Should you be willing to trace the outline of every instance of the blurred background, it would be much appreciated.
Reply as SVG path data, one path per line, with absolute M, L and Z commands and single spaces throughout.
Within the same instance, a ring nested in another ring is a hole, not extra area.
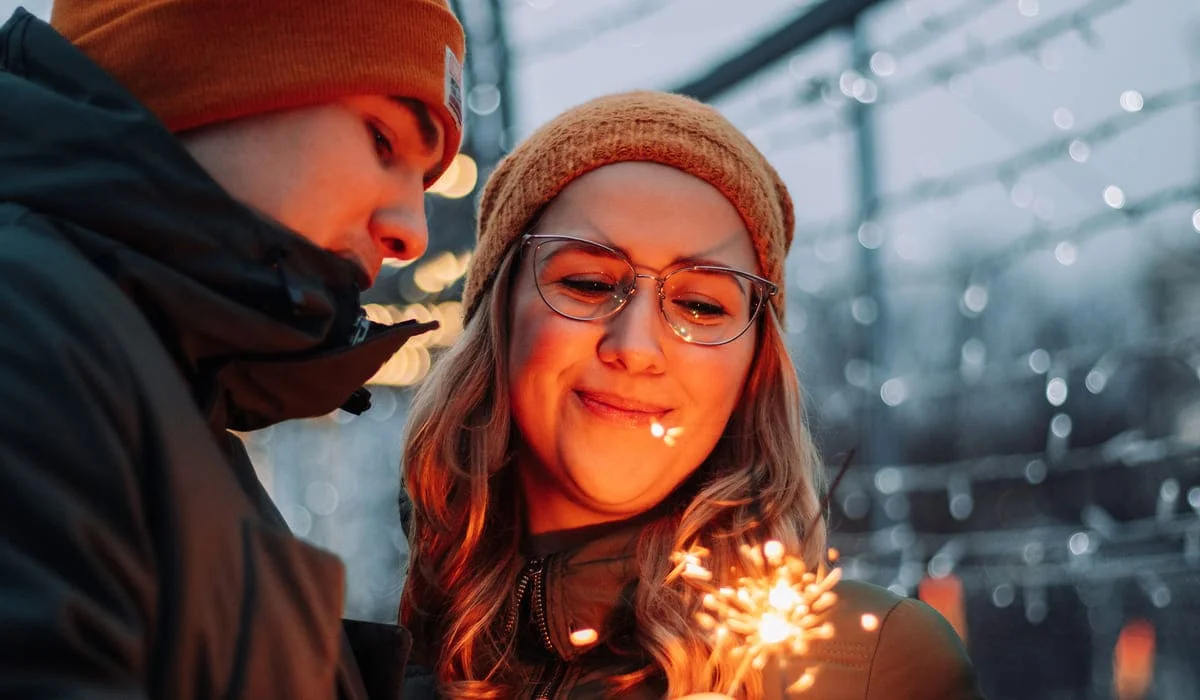
M 748 134 L 784 176 L 797 203 L 799 223 L 788 267 L 788 336 L 806 391 L 812 429 L 832 470 L 852 447 L 858 456 L 833 498 L 833 539 L 848 574 L 933 603 L 964 635 L 989 698 L 1200 698 L 1200 5 L 1191 0 L 460 0 L 452 3 L 468 30 L 466 147 L 429 199 L 433 246 L 419 264 L 390 268 L 366 298 L 376 319 L 438 318 L 443 329 L 408 346 L 374 379 L 374 408 L 358 418 L 342 412 L 246 435 L 253 458 L 295 532 L 346 557 L 349 574 L 347 617 L 394 621 L 408 551 L 398 522 L 399 452 L 410 392 L 460 327 L 458 298 L 473 244 L 473 213 L 484 178 L 511 146 L 561 110 L 599 94 L 635 88 L 676 89 L 712 103 Z M 51 3 L 30 1 L 24 6 L 47 18 Z M 5 17 L 18 3 L 0 0 Z

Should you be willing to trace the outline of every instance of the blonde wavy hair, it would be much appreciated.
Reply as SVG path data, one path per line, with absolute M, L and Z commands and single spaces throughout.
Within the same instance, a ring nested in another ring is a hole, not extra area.
M 523 684 L 506 662 L 516 640 L 504 635 L 503 622 L 523 561 L 519 550 L 522 522 L 511 461 L 518 438 L 510 412 L 508 375 L 509 302 L 521 247 L 514 244 L 500 263 L 500 270 L 455 344 L 437 361 L 415 396 L 403 452 L 405 481 L 413 504 L 409 567 L 399 617 L 417 642 L 416 660 L 432 668 L 444 696 L 452 698 L 512 698 Z M 819 457 L 806 427 L 799 381 L 772 308 L 759 316 L 756 354 L 741 397 L 715 450 L 676 493 L 682 505 L 648 526 L 639 540 L 640 575 L 633 602 L 638 641 L 654 665 L 615 680 L 617 691 L 661 673 L 671 696 L 726 688 L 734 672 L 733 663 L 708 664 L 711 647 L 694 619 L 700 600 L 681 585 L 663 585 L 672 566 L 671 553 L 699 540 L 712 551 L 711 570 L 724 571 L 737 558 L 740 545 L 760 542 L 766 535 L 779 540 L 814 566 L 826 553 L 826 529 L 818 505 L 824 486 Z M 746 697 L 757 697 L 761 691 L 753 678 L 745 687 Z

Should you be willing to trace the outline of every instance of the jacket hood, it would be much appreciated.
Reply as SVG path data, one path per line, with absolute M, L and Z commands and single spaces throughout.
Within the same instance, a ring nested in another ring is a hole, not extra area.
M 19 9 L 0 30 L 0 94 L 6 107 L 0 111 L 0 203 L 14 203 L 50 223 L 55 230 L 120 286 L 141 309 L 180 366 L 215 427 L 247 430 L 284 420 L 326 414 L 354 396 L 347 408 L 360 412 L 368 406 L 358 389 L 410 336 L 434 328 L 436 324 L 379 325 L 367 321 L 360 308 L 355 266 L 236 202 L 190 157 L 176 137 L 126 90 L 44 22 Z

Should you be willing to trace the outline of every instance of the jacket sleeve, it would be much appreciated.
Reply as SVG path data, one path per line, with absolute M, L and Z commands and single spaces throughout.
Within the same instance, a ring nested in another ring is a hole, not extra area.
M 138 430 L 128 398 L 129 361 L 120 356 L 117 334 L 108 327 L 100 306 L 71 281 L 70 265 L 60 276 L 28 256 L 0 253 L 0 495 L 0 699 L 97 698 L 120 700 L 146 697 L 147 647 L 155 598 L 152 556 L 137 485 L 136 449 Z
M 923 602 L 913 599 L 903 599 L 891 610 L 880 627 L 879 640 L 871 667 L 867 700 L 981 700 L 983 696 L 978 688 L 973 665 L 958 635 L 940 614 Z

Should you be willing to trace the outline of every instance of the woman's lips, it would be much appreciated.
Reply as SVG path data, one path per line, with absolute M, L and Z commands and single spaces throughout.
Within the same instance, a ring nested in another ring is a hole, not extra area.
M 575 394 L 584 408 L 593 414 L 605 420 L 630 427 L 647 428 L 667 414 L 671 409 L 661 406 L 606 393 L 575 390 Z

